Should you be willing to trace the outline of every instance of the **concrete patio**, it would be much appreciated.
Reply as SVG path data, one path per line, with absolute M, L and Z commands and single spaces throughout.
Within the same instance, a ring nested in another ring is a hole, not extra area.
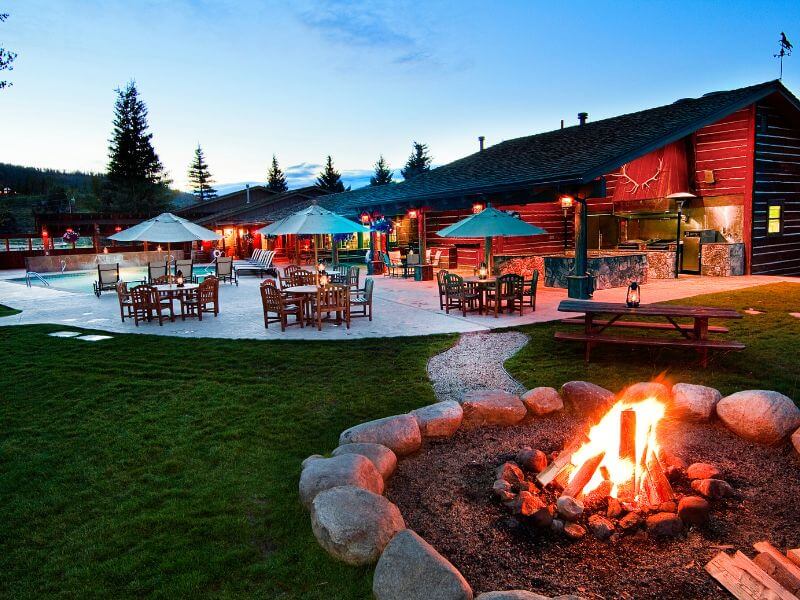
M 470 313 L 465 317 L 453 310 L 449 315 L 440 310 L 436 282 L 419 282 L 375 276 L 374 317 L 371 323 L 365 318 L 354 318 L 350 329 L 330 323 L 324 323 L 322 331 L 309 327 L 290 326 L 284 333 L 276 323 L 265 329 L 258 287 L 260 280 L 255 277 L 241 277 L 238 287 L 225 284 L 220 285 L 220 313 L 218 317 L 206 316 L 201 323 L 195 318 L 163 323 L 142 323 L 136 328 L 131 319 L 121 323 L 116 293 L 104 293 L 99 299 L 90 293 L 74 293 L 50 288 L 30 287 L 2 280 L 25 275 L 20 271 L 4 271 L 0 277 L 0 303 L 22 310 L 20 314 L 0 319 L 1 326 L 44 323 L 121 333 L 135 333 L 192 337 L 268 339 L 348 339 L 472 332 L 556 320 L 570 315 L 556 311 L 558 303 L 566 297 L 566 290 L 540 287 L 537 296 L 536 312 L 526 310 L 523 317 L 502 315 L 498 318 Z M 642 287 L 642 302 L 652 303 L 785 281 L 800 283 L 800 279 L 789 277 L 750 276 L 719 278 L 682 275 L 679 280 L 655 280 Z M 601 301 L 625 301 L 625 287 L 596 291 L 594 298 Z

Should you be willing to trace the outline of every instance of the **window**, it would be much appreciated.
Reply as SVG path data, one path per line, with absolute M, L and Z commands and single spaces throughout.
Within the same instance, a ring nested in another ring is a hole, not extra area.
M 767 213 L 767 235 L 779 235 L 782 233 L 783 225 L 783 205 L 780 203 L 773 203 L 768 204 Z

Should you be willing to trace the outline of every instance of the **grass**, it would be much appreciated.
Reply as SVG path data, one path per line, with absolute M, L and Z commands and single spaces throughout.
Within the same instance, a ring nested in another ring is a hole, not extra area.
M 17 314 L 21 312 L 20 310 L 14 309 L 4 305 L 0 304 L 0 318 Z
M 19 598 L 46 596 L 80 597 L 189 596 L 335 599 L 370 597 L 372 568 L 352 568 L 329 559 L 314 541 L 307 514 L 296 499 L 300 460 L 308 455 L 333 449 L 340 431 L 355 423 L 405 411 L 435 400 L 424 369 L 428 357 L 450 346 L 454 336 L 327 342 L 289 342 L 193 339 L 123 334 L 97 344 L 46 336 L 57 326 L 0 327 L 0 516 L 0 596 Z M 559 325 L 547 324 L 522 328 L 532 341 L 505 366 L 527 386 L 559 385 L 571 379 L 588 379 L 613 389 L 666 372 L 671 379 L 714 385 L 726 393 L 745 388 L 775 388 L 798 400 L 800 369 L 797 358 L 800 322 L 786 313 L 800 310 L 800 285 L 777 285 L 680 301 L 762 310 L 766 313 L 731 323 L 733 337 L 747 343 L 747 351 L 718 356 L 707 370 L 695 368 L 691 353 L 602 348 L 587 368 L 578 345 L 554 342 L 552 334 Z

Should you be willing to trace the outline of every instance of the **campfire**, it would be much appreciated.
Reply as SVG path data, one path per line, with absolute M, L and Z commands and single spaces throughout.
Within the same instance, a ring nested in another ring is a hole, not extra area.
M 577 499 L 589 495 L 614 498 L 632 507 L 656 507 L 675 498 L 666 474 L 666 470 L 659 457 L 660 448 L 657 439 L 657 425 L 664 415 L 667 407 L 654 397 L 634 403 L 618 401 L 587 434 L 564 450 L 548 467 L 538 474 L 537 479 L 542 486 L 554 483 L 563 490 L 560 495 Z

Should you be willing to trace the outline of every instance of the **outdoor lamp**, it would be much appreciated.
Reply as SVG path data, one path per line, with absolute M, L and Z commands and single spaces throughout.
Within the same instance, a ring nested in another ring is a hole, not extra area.
M 322 288 L 323 287 L 327 286 L 329 283 L 329 276 L 323 270 L 319 277 L 319 284 Z
M 370 220 L 370 216 L 368 212 L 367 213 L 366 211 L 361 213 L 360 217 L 361 223 L 365 225 L 369 224 Z
M 479 267 L 478 270 L 478 278 L 481 280 L 486 280 L 488 275 L 488 268 L 486 263 L 482 262 Z
M 103 253 L 106 254 L 110 253 L 109 252 L 108 247 L 104 247 L 103 249 Z
M 176 281 L 177 287 L 184 287 L 184 282 L 185 282 L 183 274 L 181 270 L 178 270 L 176 274 Z
M 325 264 L 323 260 L 319 260 L 317 267 L 317 269 L 320 273 L 324 273 L 325 271 Z
M 485 207 L 482 203 L 478 202 L 477 202 L 472 205 L 472 213 L 474 214 L 478 214 L 483 211 Z
M 418 211 L 415 209 L 409 209 L 407 214 L 410 220 L 411 219 L 416 219 L 418 215 Z
M 567 195 L 565 195 L 560 197 L 560 202 L 562 209 L 566 211 L 573 206 L 574 202 L 574 197 Z
M 627 292 L 626 303 L 629 308 L 635 308 L 639 307 L 640 303 L 640 287 L 638 283 L 634 281 L 629 284 Z

